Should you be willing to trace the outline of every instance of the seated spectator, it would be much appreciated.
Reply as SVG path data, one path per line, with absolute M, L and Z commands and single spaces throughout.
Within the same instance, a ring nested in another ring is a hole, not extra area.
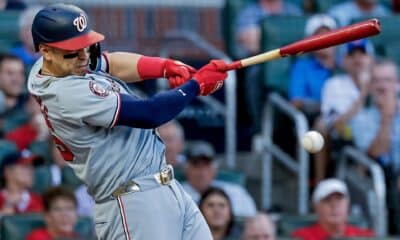
M 43 195 L 44 207 L 44 216 L 46 227 L 41 229 L 37 229 L 33 231 L 27 236 L 27 240 L 42 240 L 65 239 L 78 239 L 78 234 L 74 230 L 77 219 L 77 201 L 73 193 L 66 189 L 61 187 L 57 187 L 49 190 Z
M 234 217 L 232 211 L 232 205 L 227 194 L 221 189 L 217 188 L 210 188 L 205 191 L 201 197 L 199 204 L 199 208 L 203 215 L 211 231 L 214 240 L 234 240 L 238 239 L 240 235 L 238 230 L 235 226 Z
M 22 152 L 14 152 L 5 156 L 2 163 L 2 170 L 4 181 L 4 186 L 0 192 L 0 214 L 4 215 L 20 213 L 35 212 L 41 212 L 43 208 L 41 197 L 29 191 L 29 189 L 33 183 L 33 163 L 39 163 L 40 159 L 32 155 L 27 151 Z
M 320 182 L 313 193 L 312 200 L 317 217 L 317 221 L 315 224 L 295 230 L 292 234 L 293 237 L 304 240 L 326 240 L 334 238 L 353 237 L 371 237 L 375 234 L 370 230 L 358 228 L 347 223 L 350 203 L 349 194 L 347 187 L 343 181 L 336 179 L 327 179 Z
M 258 25 L 261 20 L 266 17 L 272 15 L 293 15 L 298 16 L 302 15 L 302 11 L 296 6 L 286 1 L 280 0 L 257 0 L 257 2 L 251 4 L 244 8 L 239 12 L 238 17 L 235 25 L 237 30 L 235 34 L 239 47 L 238 54 L 239 55 L 235 57 L 241 57 L 254 54 L 260 52 L 260 45 L 261 33 L 260 29 Z
M 389 60 L 384 60 L 376 63 L 372 69 L 372 78 L 370 91 L 372 99 L 370 106 L 362 110 L 352 121 L 351 125 L 354 141 L 356 146 L 367 153 L 371 157 L 377 160 L 384 170 L 386 181 L 387 202 L 389 219 L 389 233 L 399 235 L 400 233 L 400 190 L 398 184 L 400 181 L 400 106 L 398 97 L 399 87 L 398 69 L 395 63 Z
M 248 218 L 245 222 L 244 229 L 241 240 L 275 240 L 276 238 L 276 227 L 274 223 L 267 214 L 263 213 L 259 213 L 253 217 Z
M 321 95 L 321 91 L 326 80 L 331 77 L 336 66 L 335 53 L 335 46 L 310 53 L 307 58 L 299 58 L 295 63 L 291 71 L 291 77 L 289 87 L 289 99 L 293 105 L 305 113 L 312 123 L 316 116 L 320 115 Z M 323 14 L 318 14 L 309 18 L 305 27 L 305 35 L 306 37 L 318 34 L 322 34 L 330 31 L 336 28 L 336 23 L 334 19 L 327 15 Z
M 10 53 L 17 56 L 21 58 L 27 70 L 31 69 L 30 68 L 36 61 L 39 58 L 40 54 L 35 52 L 32 36 L 31 29 L 32 23 L 35 16 L 43 7 L 35 6 L 34 7 L 30 7 L 24 10 L 19 17 L 19 37 L 21 44 L 11 49 Z
M 184 149 L 184 142 L 185 140 L 184 131 L 181 125 L 175 120 L 173 120 L 161 126 L 157 129 L 159 134 L 165 145 L 165 150 L 166 162 L 171 165 L 175 167 L 182 167 L 185 161 L 185 156 L 182 154 Z
M 340 26 L 346 26 L 352 23 L 352 21 L 362 18 L 373 17 L 379 17 L 386 16 L 390 15 L 390 10 L 386 9 L 383 5 L 380 4 L 378 0 L 354 0 L 352 1 L 348 1 L 344 2 L 332 7 L 328 12 L 329 14 L 337 20 Z
M 326 81 L 322 91 L 322 99 L 321 103 L 322 121 L 316 124 L 316 129 L 323 134 L 327 143 L 325 148 L 319 154 L 324 157 L 319 157 L 316 161 L 319 165 L 319 169 L 317 169 L 317 181 L 327 176 L 328 155 L 327 150 L 331 144 L 332 152 L 339 152 L 342 145 L 347 144 L 351 142 L 351 134 L 349 126 L 349 122 L 357 113 L 361 109 L 365 102 L 367 97 L 370 79 L 370 69 L 373 63 L 373 49 L 371 43 L 365 39 L 356 41 L 346 44 L 346 55 L 344 59 L 344 67 L 345 73 L 336 75 Z M 329 169 L 334 169 L 334 165 Z
M 29 98 L 27 94 L 23 94 L 24 84 L 25 84 L 24 67 L 23 62 L 17 57 L 12 55 L 4 54 L 0 54 L 0 91 L 4 97 L 3 107 L 4 111 L 0 113 L 0 117 L 3 121 L 3 125 L 5 120 L 11 118 L 17 114 L 26 112 L 24 108 Z M 0 126 L 0 135 L 5 132 L 4 126 Z
M 215 160 L 215 155 L 213 147 L 209 143 L 202 141 L 197 141 L 187 148 L 187 161 L 185 169 L 185 175 L 187 180 L 182 185 L 188 194 L 192 197 L 194 201 L 198 203 L 201 195 L 211 186 L 218 187 L 224 190 L 228 195 L 233 207 L 233 212 L 235 216 L 252 216 L 256 214 L 256 209 L 254 201 L 247 191 L 242 186 L 224 181 L 214 180 L 217 173 L 218 165 Z

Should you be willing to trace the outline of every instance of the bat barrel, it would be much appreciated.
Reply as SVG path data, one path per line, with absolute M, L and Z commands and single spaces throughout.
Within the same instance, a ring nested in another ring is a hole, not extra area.
M 344 43 L 349 42 L 376 35 L 380 33 L 380 23 L 378 19 L 372 19 L 358 23 L 345 27 L 323 34 L 312 36 L 297 42 L 285 46 L 280 49 L 280 53 L 282 56 L 297 55 L 312 51 L 321 49 L 337 45 Z

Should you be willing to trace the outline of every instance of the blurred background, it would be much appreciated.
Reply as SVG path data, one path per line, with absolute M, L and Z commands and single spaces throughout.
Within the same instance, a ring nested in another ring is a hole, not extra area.
M 212 59 L 222 59 L 229 62 L 276 48 L 313 35 L 319 34 L 371 18 L 380 19 L 382 32 L 377 36 L 295 57 L 284 58 L 231 72 L 222 89 L 211 96 L 198 98 L 173 121 L 157 129 L 167 148 L 167 161 L 175 167 L 175 176 L 199 205 L 216 239 L 395 239 L 400 233 L 400 118 L 398 65 L 400 61 L 400 14 L 400 1 L 395 0 L 112 0 L 61 1 L 76 4 L 85 10 L 94 29 L 107 37 L 102 44 L 103 51 L 126 51 L 177 59 L 198 68 Z M 0 204 L 0 239 L 52 239 L 43 237 L 46 231 L 65 233 L 69 231 L 72 235 L 59 235 L 73 239 L 95 239 L 93 216 L 93 201 L 86 192 L 86 188 L 60 156 L 50 139 L 46 124 L 34 99 L 28 96 L 25 83 L 31 67 L 40 56 L 34 52 L 30 26 L 35 15 L 44 5 L 60 1 L 32 0 L 0 0 L 0 175 L 1 179 Z M 325 142 L 323 150 L 316 154 L 309 154 L 301 146 L 299 140 L 308 130 L 316 130 L 323 135 Z M 165 78 L 129 85 L 142 96 L 149 96 L 169 88 Z M 214 196 L 225 204 L 219 209 L 209 208 Z M 65 208 L 64 215 L 53 210 L 58 207 Z M 41 238 L 32 237 L 32 230 Z

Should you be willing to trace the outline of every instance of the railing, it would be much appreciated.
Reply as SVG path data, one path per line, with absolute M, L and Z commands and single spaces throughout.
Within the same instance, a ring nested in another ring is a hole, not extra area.
M 373 190 L 368 192 L 368 198 L 367 198 L 370 216 L 375 233 L 380 237 L 386 236 L 387 232 L 386 188 L 386 186 L 383 172 L 379 165 L 369 158 L 363 153 L 353 147 L 348 146 L 343 149 L 338 168 L 337 173 L 337 177 L 341 179 L 345 179 L 351 182 L 351 178 L 348 178 L 346 174 L 350 168 L 348 167 L 348 163 L 350 160 L 353 161 L 369 170 L 371 179 L 372 179 Z M 353 182 L 353 185 L 356 187 L 362 188 L 362 182 Z
M 262 182 L 261 187 L 263 208 L 267 209 L 271 206 L 272 178 L 272 161 L 275 160 L 279 161 L 291 171 L 297 174 L 298 178 L 298 187 L 299 191 L 297 205 L 298 213 L 302 215 L 308 213 L 308 182 L 309 162 L 309 158 L 308 154 L 297 140 L 296 151 L 296 156 L 294 159 L 272 142 L 274 115 L 275 109 L 279 109 L 283 113 L 292 119 L 295 125 L 296 137 L 298 139 L 308 131 L 308 124 L 304 114 L 300 112 L 279 95 L 273 92 L 269 97 L 266 104 L 263 116 L 263 134 L 262 139 L 265 147 L 263 152 L 262 171 Z
M 236 168 L 236 95 L 236 75 L 235 71 L 228 71 L 228 77 L 224 84 L 226 107 L 217 100 L 210 96 L 198 98 L 203 102 L 210 106 L 215 110 L 221 113 L 225 116 L 225 141 L 226 151 L 225 164 L 227 168 L 232 169 Z M 211 58 L 222 59 L 227 62 L 231 62 L 231 59 L 224 53 L 213 46 L 200 36 L 194 32 L 182 31 L 173 31 L 166 34 L 164 43 L 160 52 L 160 56 L 167 57 L 170 55 L 170 49 L 168 46 L 171 42 L 179 40 L 184 40 L 189 42 L 209 55 Z

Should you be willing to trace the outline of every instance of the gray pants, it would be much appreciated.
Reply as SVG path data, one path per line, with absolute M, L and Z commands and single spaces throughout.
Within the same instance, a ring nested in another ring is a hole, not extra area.
M 118 239 L 135 240 L 165 239 L 170 240 L 211 240 L 212 236 L 206 222 L 195 203 L 175 179 L 168 185 L 161 185 L 151 176 L 137 180 L 133 180 L 140 186 L 140 191 L 125 194 L 120 196 L 116 199 L 95 205 L 95 215 L 96 231 L 97 235 L 100 240 L 120 240 Z

